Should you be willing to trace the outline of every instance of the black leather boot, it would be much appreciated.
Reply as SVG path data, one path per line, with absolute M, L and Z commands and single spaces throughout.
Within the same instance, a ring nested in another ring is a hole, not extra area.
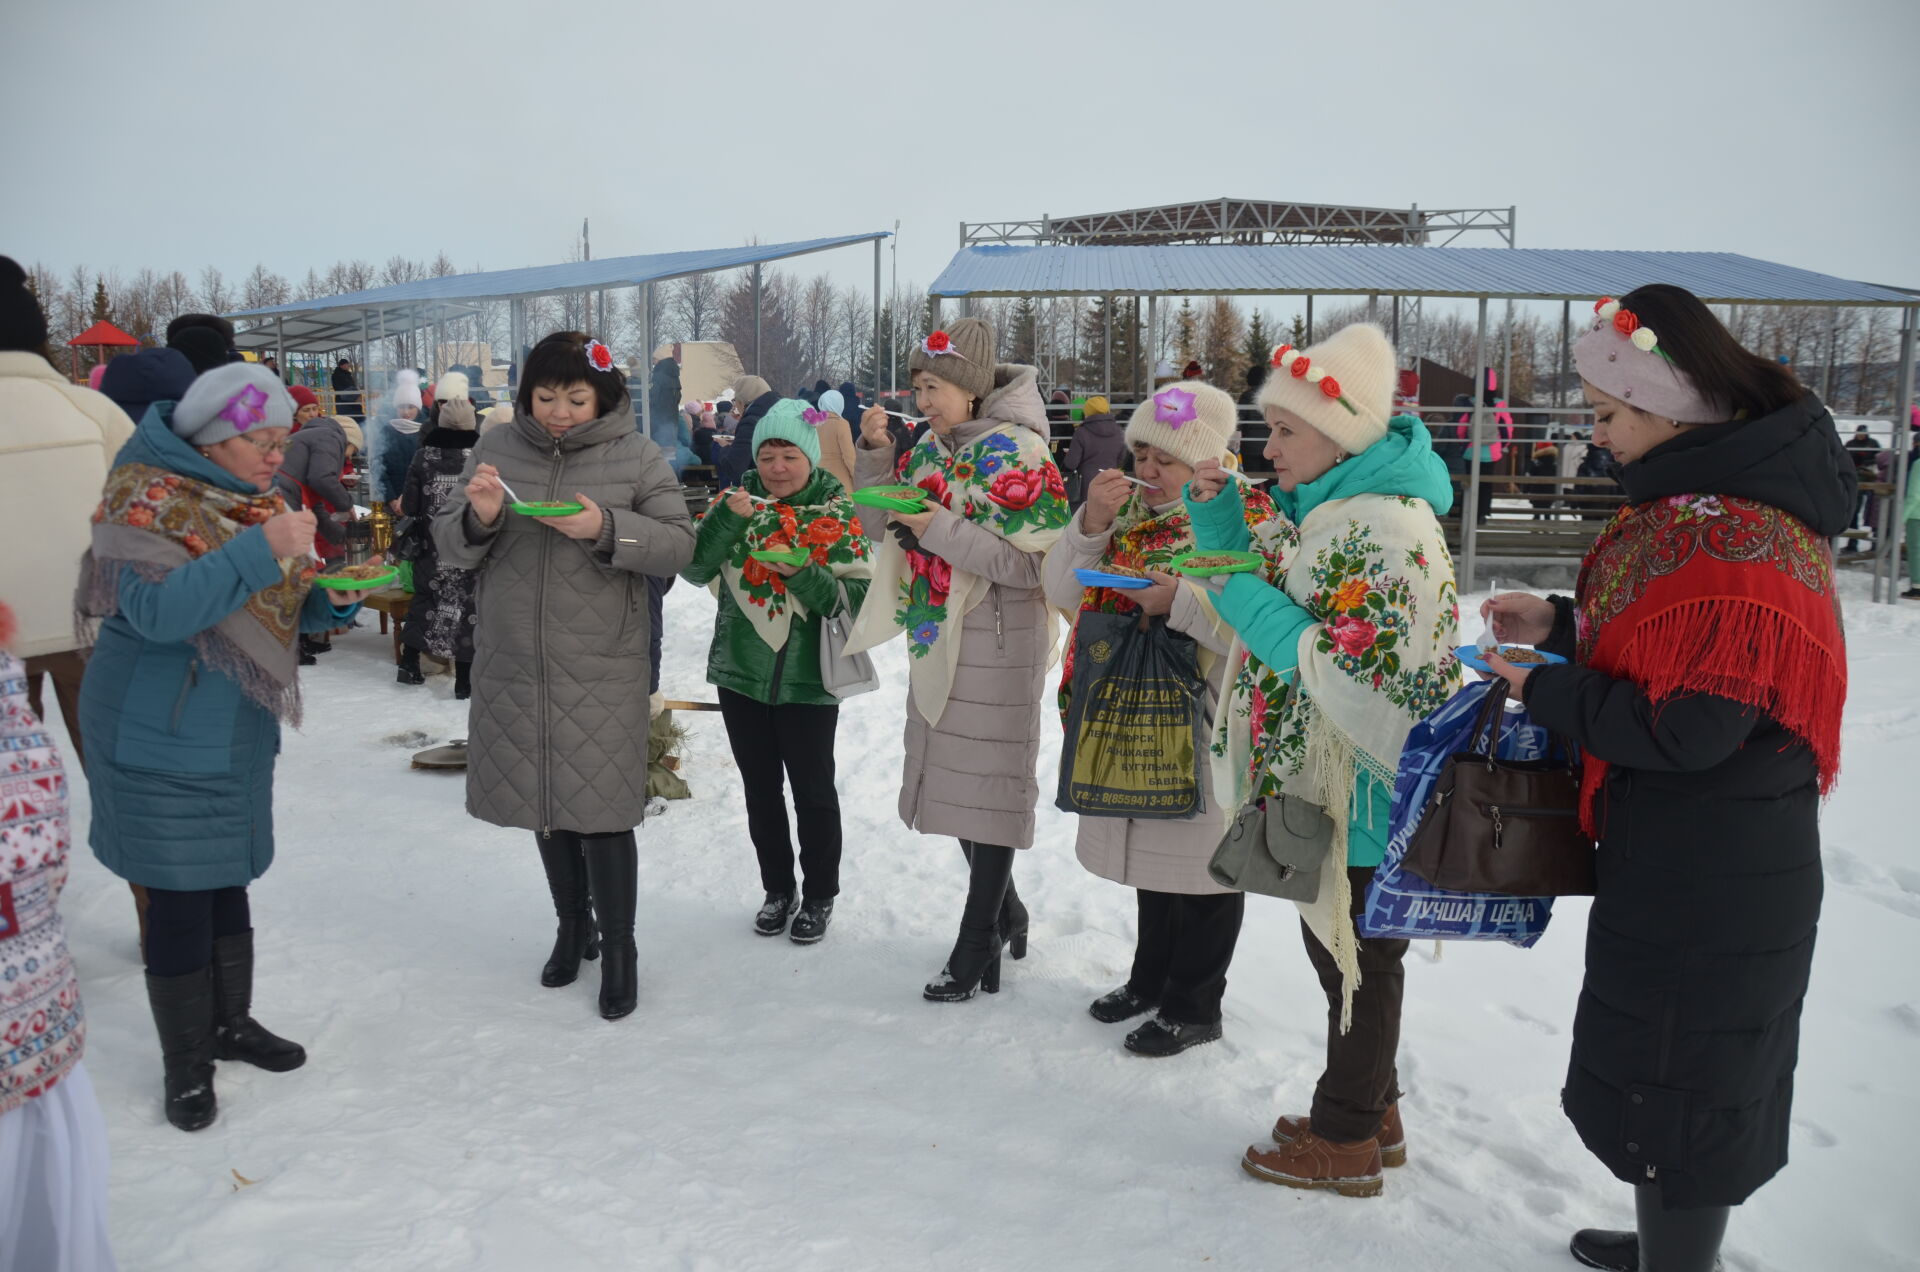
M 1030 913 L 1018 897 L 1013 880 L 1009 877 L 999 917 L 999 926 L 1002 942 L 1007 945 L 1010 956 L 1017 961 L 1026 957 L 1030 922 Z
M 454 698 L 458 700 L 468 700 L 471 696 L 471 661 L 463 661 L 455 660 L 455 673 Z
M 580 837 L 569 831 L 556 831 L 536 838 L 558 922 L 554 947 L 541 973 L 541 984 L 546 987 L 561 987 L 575 982 L 581 960 L 598 958 L 599 944 L 589 906 L 588 877 Z
M 308 1059 L 302 1046 L 265 1030 L 250 1014 L 254 963 L 253 931 L 248 931 L 215 939 L 212 964 L 215 1007 L 214 1055 L 219 1060 L 240 1060 L 270 1071 L 285 1072 L 301 1067 Z
M 420 651 L 410 646 L 404 648 L 397 663 L 397 683 L 404 685 L 418 686 L 425 683 L 425 677 L 420 668 Z
M 1645 1185 L 1635 1188 L 1637 1232 L 1610 1230 L 1580 1230 L 1573 1238 L 1569 1249 L 1578 1263 L 1609 1272 L 1721 1272 L 1724 1266 L 1718 1256 L 1730 1213 L 1728 1206 L 1678 1210 L 1662 1209 L 1658 1186 Z
M 165 1114 L 172 1126 L 185 1131 L 194 1131 L 210 1125 L 218 1115 L 214 1084 L 214 1001 L 211 970 L 205 966 L 193 972 L 169 977 L 145 976 L 148 997 L 162 1049 L 164 1072 Z
M 979 989 L 996 994 L 999 988 L 1002 939 L 998 925 L 1015 849 L 1001 846 L 963 843 L 970 865 L 969 889 L 956 943 L 940 975 L 923 989 L 923 995 L 928 1001 L 951 1002 L 971 999 Z
M 637 848 L 633 831 L 612 835 L 581 836 L 592 899 L 604 955 L 599 1001 L 600 1014 L 607 1020 L 617 1020 L 633 1012 L 637 1002 L 637 951 L 633 934 L 637 899 Z

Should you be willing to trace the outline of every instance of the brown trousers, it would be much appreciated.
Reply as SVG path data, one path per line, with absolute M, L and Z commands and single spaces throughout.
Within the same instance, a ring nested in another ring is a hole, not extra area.
M 1310 1116 L 1313 1133 L 1336 1142 L 1356 1142 L 1376 1135 L 1386 1109 L 1399 1098 L 1396 1062 L 1404 981 L 1402 964 L 1409 941 L 1359 938 L 1357 958 L 1362 979 L 1353 996 L 1351 1029 L 1341 1034 L 1342 977 L 1334 958 L 1302 921 L 1303 939 L 1328 1001 L 1327 1064 L 1315 1090 Z M 1352 867 L 1348 870 L 1355 920 L 1365 909 L 1366 891 L 1374 873 L 1374 867 Z
M 43 696 L 43 678 L 51 680 L 57 704 L 70 736 L 75 757 L 84 775 L 87 768 L 79 714 L 79 700 L 87 659 L 85 651 L 75 650 L 31 657 L 24 662 L 29 707 L 43 722 L 48 719 Z M 146 946 L 148 896 L 146 889 L 140 885 L 128 883 L 135 902 L 143 955 Z

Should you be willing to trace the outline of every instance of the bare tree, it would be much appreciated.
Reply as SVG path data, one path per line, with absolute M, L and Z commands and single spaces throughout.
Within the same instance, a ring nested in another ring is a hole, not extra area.
M 241 308 L 251 309 L 287 303 L 291 297 L 291 288 L 284 278 L 268 269 L 262 264 L 257 264 L 242 285 Z
M 824 275 L 814 275 L 798 292 L 796 321 L 802 365 L 812 369 L 804 374 L 833 379 L 832 349 L 836 327 L 832 285 Z
M 724 290 L 719 274 L 708 272 L 672 281 L 655 290 L 662 313 L 656 316 L 656 326 L 664 338 L 692 341 L 713 340 Z
M 199 276 L 198 304 L 204 312 L 223 314 L 238 307 L 232 290 L 225 280 L 223 274 L 216 266 L 208 265 L 201 269 Z

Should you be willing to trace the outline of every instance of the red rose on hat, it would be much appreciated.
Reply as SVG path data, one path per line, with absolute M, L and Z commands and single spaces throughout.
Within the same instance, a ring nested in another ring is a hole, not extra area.
M 1294 360 L 1290 369 L 1290 374 L 1295 378 L 1304 378 L 1310 368 L 1310 359 L 1303 355 Z
M 1282 365 L 1282 359 L 1293 347 L 1289 344 L 1282 344 L 1274 349 L 1271 359 L 1271 365 L 1276 368 Z
M 926 339 L 926 346 L 929 351 L 937 354 L 946 352 L 950 346 L 950 337 L 945 331 L 937 330 L 930 333 Z
M 1613 326 L 1622 336 L 1631 336 L 1640 324 L 1636 316 L 1630 311 L 1623 308 L 1617 311 L 1613 319 Z
M 1593 307 L 1596 314 L 1607 304 L 1613 303 L 1613 298 L 1609 296 L 1603 296 L 1596 301 Z
M 1320 387 L 1323 394 L 1329 398 L 1336 399 L 1341 397 L 1342 391 L 1336 379 L 1331 376 L 1325 376 L 1320 383 Z
M 585 348 L 592 368 L 603 373 L 611 371 L 614 365 L 614 360 L 610 350 L 602 343 L 596 340 L 590 340 Z

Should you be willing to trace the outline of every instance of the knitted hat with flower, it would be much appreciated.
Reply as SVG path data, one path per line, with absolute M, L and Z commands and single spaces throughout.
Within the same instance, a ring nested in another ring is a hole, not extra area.
M 982 319 L 960 318 L 944 329 L 931 332 L 910 354 L 909 373 L 926 371 L 957 386 L 977 399 L 985 397 L 993 388 L 997 343 L 992 327 Z
M 1386 436 L 1396 378 L 1395 351 L 1381 328 L 1373 324 L 1361 323 L 1348 326 L 1326 340 L 1301 351 L 1284 344 L 1273 350 L 1270 370 L 1257 398 L 1260 407 L 1279 407 L 1299 417 L 1350 454 L 1358 454 Z
M 1229 394 L 1203 381 L 1187 381 L 1164 386 L 1134 409 L 1123 435 L 1127 447 L 1142 443 L 1169 454 L 1191 468 L 1206 458 L 1224 462 L 1232 453 L 1237 425 L 1236 405 Z

